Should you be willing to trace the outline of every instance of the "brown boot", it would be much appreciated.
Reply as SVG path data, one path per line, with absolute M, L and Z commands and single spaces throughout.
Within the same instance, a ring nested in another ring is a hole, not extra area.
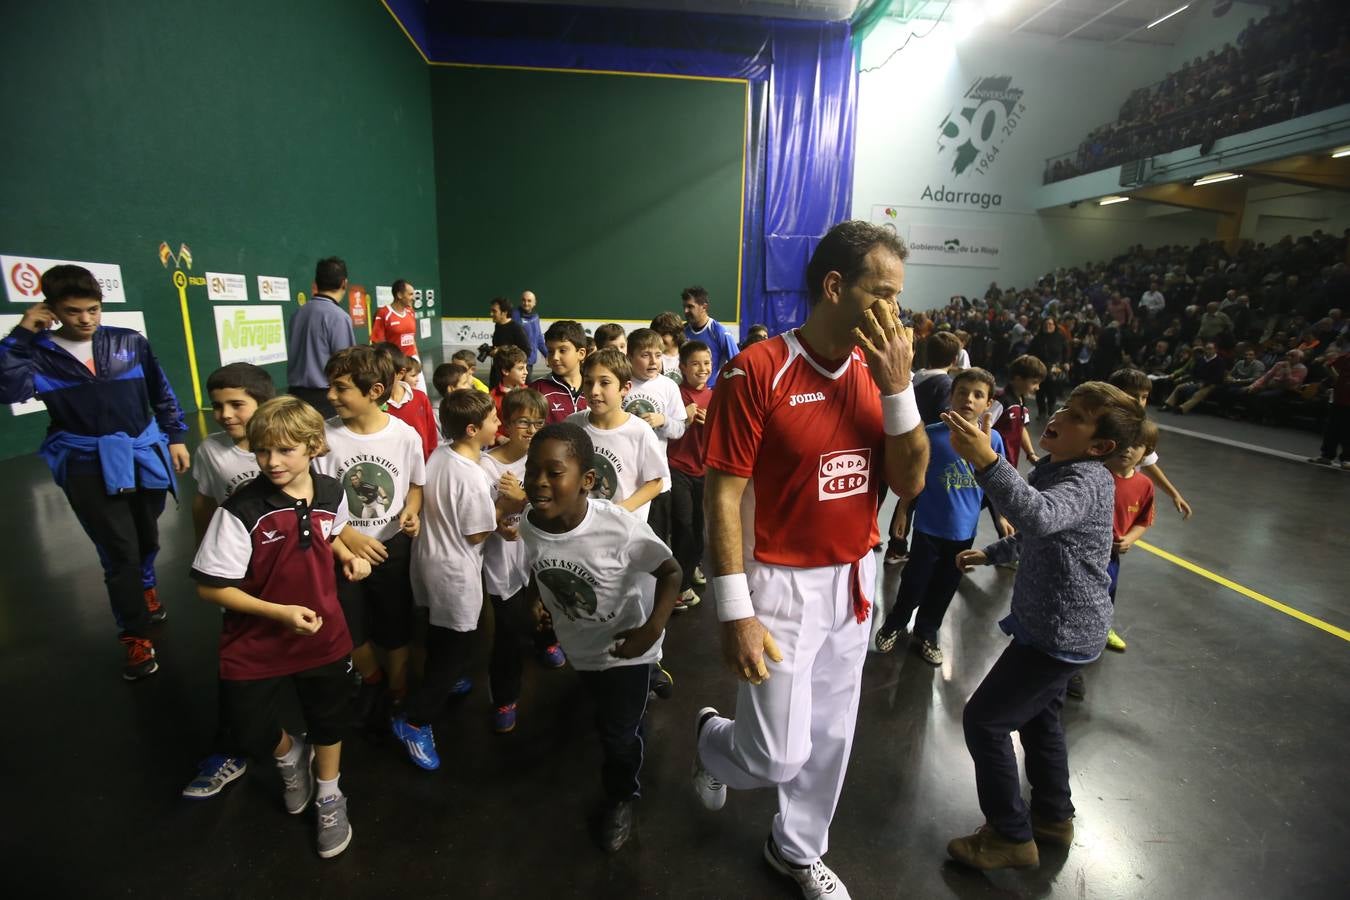
M 1062 821 L 1054 821 L 1038 816 L 1033 813 L 1031 817 L 1031 822 L 1035 841 L 1045 844 L 1068 847 L 1072 845 L 1074 837 L 1074 825 L 1072 816 Z
M 1027 868 L 1039 865 L 1039 852 L 1034 841 L 1019 842 L 1008 840 L 997 833 L 993 828 L 986 824 L 982 826 L 973 834 L 950 841 L 947 848 L 949 855 L 957 862 L 970 867 L 982 870 L 1005 868 Z

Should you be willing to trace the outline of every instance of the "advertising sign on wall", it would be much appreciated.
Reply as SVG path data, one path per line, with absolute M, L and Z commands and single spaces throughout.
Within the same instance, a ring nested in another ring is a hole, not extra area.
M 248 300 L 246 277 L 240 274 L 205 272 L 209 300 L 216 301 L 238 302 Z
M 1003 238 L 1002 229 L 950 225 L 902 224 L 897 207 L 878 205 L 872 208 L 871 222 L 889 226 L 905 239 L 910 254 L 905 264 L 912 266 L 943 266 L 997 268 L 1001 265 Z
M 257 275 L 259 299 L 264 302 L 282 302 L 290 300 L 289 283 L 289 278 Z
M 218 306 L 213 308 L 216 326 L 221 365 L 239 362 L 260 365 L 284 361 L 287 357 L 282 307 L 270 305 L 253 305 L 249 306 Z
M 9 301 L 15 303 L 31 304 L 42 300 L 40 281 L 42 273 L 53 266 L 61 264 L 74 264 L 89 270 L 99 282 L 103 293 L 102 303 L 126 303 L 126 298 L 120 265 L 58 259 L 2 255 L 0 261 L 3 268 L 6 289 Z

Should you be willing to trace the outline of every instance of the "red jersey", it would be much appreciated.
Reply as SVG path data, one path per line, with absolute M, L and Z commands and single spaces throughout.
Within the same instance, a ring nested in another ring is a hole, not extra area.
M 421 437 L 425 461 L 439 444 L 440 437 L 439 422 L 427 396 L 424 392 L 408 387 L 402 401 L 396 404 L 392 398 L 387 402 L 387 413 L 412 427 Z
M 546 418 L 548 424 L 560 423 L 575 412 L 587 409 L 587 402 L 579 388 L 574 390 L 564 381 L 551 374 L 547 378 L 539 379 L 528 386 L 542 393 L 548 402 L 549 410 Z
M 996 394 L 996 399 L 1003 404 L 1003 412 L 992 427 L 1002 435 L 1005 455 L 1014 468 L 1018 465 L 1022 448 L 1022 436 L 1028 416 L 1028 408 L 1020 397 L 1015 396 L 1010 389 L 1005 389 Z
M 1127 531 L 1138 525 L 1151 526 L 1154 521 L 1154 489 L 1151 480 L 1136 469 L 1135 474 L 1127 479 L 1113 473 L 1115 481 L 1115 497 L 1113 519 L 1113 540 L 1120 540 Z
M 323 617 L 322 628 L 312 635 L 298 635 L 287 626 L 270 619 L 226 610 L 223 617 L 219 653 L 219 677 L 228 680 L 252 680 L 285 676 L 324 666 L 348 656 L 353 645 L 336 591 L 334 555 L 329 541 L 349 522 L 344 487 L 332 477 L 313 472 L 314 497 L 310 504 L 285 494 L 261 475 L 238 488 L 216 511 L 194 559 L 191 575 L 198 583 L 214 587 L 235 587 L 269 602 L 305 606 Z
M 692 477 L 703 477 L 705 473 L 705 461 L 707 442 L 706 422 L 697 423 L 691 418 L 682 437 L 669 442 L 667 446 L 668 463 L 670 467 Z M 713 393 L 712 389 L 705 387 L 699 390 L 695 390 L 682 383 L 679 390 L 682 401 L 686 407 L 692 402 L 705 411 L 708 407 Z
M 414 310 L 408 309 L 399 314 L 391 304 L 377 310 L 371 321 L 371 343 L 389 342 L 400 348 L 405 356 L 418 357 L 418 353 L 415 339 L 417 326 Z
M 820 360 L 793 331 L 751 346 L 722 367 L 708 412 L 706 466 L 751 480 L 747 497 L 755 506 L 742 514 L 747 527 L 753 521 L 753 558 L 765 563 L 802 568 L 855 563 L 878 543 L 877 516 L 885 440 L 879 391 L 859 350 L 855 349 L 841 362 Z

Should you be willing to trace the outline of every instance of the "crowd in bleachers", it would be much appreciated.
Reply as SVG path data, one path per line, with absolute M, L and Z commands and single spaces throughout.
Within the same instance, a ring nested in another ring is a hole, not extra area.
M 1275 424 L 1319 425 L 1326 419 L 1335 358 L 1350 348 L 1349 322 L 1340 308 L 1350 291 L 1350 274 L 1346 267 L 1347 236 L 1318 232 L 1298 238 L 1286 237 L 1273 245 L 1245 242 L 1231 254 L 1221 243 L 1203 241 L 1194 246 L 1132 247 L 1112 260 L 1055 270 L 1024 289 L 990 285 L 982 297 L 955 297 L 942 309 L 910 314 L 918 338 L 949 329 L 963 341 L 971 363 L 1001 374 L 1012 359 L 1029 352 L 1046 364 L 1050 374 L 1036 398 L 1043 417 L 1071 387 L 1087 380 L 1103 380 L 1122 366 L 1143 370 L 1155 382 L 1150 401 L 1182 414 L 1211 412 Z
M 1117 120 L 1090 131 L 1073 156 L 1051 161 L 1043 177 L 1047 183 L 1198 144 L 1208 145 L 1219 139 L 1348 102 L 1350 98 L 1350 5 L 1338 0 L 1297 0 L 1257 21 L 1252 19 L 1233 44 L 1194 58 L 1160 80 L 1133 92 L 1122 106 Z

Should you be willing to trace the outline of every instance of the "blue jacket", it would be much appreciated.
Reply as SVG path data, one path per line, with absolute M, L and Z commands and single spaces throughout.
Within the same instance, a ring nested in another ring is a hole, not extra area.
M 530 347 L 527 358 L 527 365 L 533 367 L 540 357 L 547 358 L 547 351 L 539 317 L 537 313 L 525 314 L 518 308 L 513 308 L 511 315 L 522 327 L 526 334 Z
M 1103 650 L 1112 615 L 1107 566 L 1111 557 L 1115 483 L 1111 474 L 1098 459 L 1051 462 L 1047 457 L 1035 464 L 1026 482 L 1006 459 L 974 476 L 999 511 L 1018 532 L 983 549 L 991 565 L 1021 559 L 1013 587 L 1010 616 L 1000 625 L 1020 641 L 1057 658 L 1083 662 L 1096 658 Z
M 168 465 L 167 443 L 183 443 L 187 429 L 179 403 L 146 338 L 134 330 L 102 325 L 93 336 L 93 357 L 97 374 L 91 373 L 81 362 L 55 344 L 46 332 L 35 333 L 18 326 L 0 342 L 0 403 L 20 403 L 37 396 L 46 404 L 51 420 L 42 451 L 60 484 L 70 460 L 99 461 L 111 494 L 137 485 L 125 483 L 128 471 L 141 473 L 141 487 L 172 486 L 172 469 Z

